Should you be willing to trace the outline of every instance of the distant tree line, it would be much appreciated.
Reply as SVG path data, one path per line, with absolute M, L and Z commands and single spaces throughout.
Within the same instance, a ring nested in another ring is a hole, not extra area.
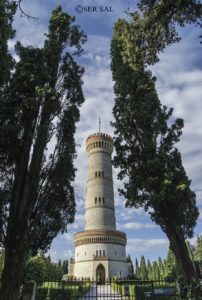
M 162 260 L 160 256 L 157 261 L 155 261 L 151 262 L 148 258 L 147 262 L 144 256 L 141 256 L 140 263 L 136 258 L 135 262 L 135 274 L 138 279 L 145 280 L 162 280 L 166 279 L 171 280 L 176 279 L 176 263 L 175 258 L 171 250 L 169 249 L 166 259 Z
M 177 262 L 172 250 L 169 249 L 167 255 L 168 256 L 164 259 L 163 260 L 160 256 L 157 261 L 155 261 L 151 262 L 148 258 L 147 262 L 144 256 L 141 256 L 141 258 L 139 262 L 136 258 L 136 260 L 135 260 L 134 271 L 136 278 L 143 280 L 174 280 L 178 278 L 182 273 L 179 265 Z M 200 270 L 202 270 L 202 234 L 201 236 L 197 236 L 197 239 L 195 245 L 191 245 L 187 240 L 187 246 L 191 260 L 197 262 L 199 266 Z
M 27 262 L 26 269 L 26 279 L 29 280 L 33 280 L 37 282 L 44 281 L 61 281 L 64 275 L 68 274 L 68 260 L 63 260 L 59 259 L 58 262 L 53 262 L 50 255 L 47 256 L 46 257 L 42 251 L 39 255 L 34 256 L 30 256 Z M 1 273 L 3 269 L 4 259 L 4 251 L 0 251 L 0 273 Z

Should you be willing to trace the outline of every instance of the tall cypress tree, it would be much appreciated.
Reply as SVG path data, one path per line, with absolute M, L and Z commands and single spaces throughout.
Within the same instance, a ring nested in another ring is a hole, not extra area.
M 120 191 L 127 199 L 126 206 L 137 208 L 142 207 L 149 212 L 152 220 L 162 228 L 169 240 L 170 246 L 182 268 L 185 279 L 188 284 L 196 285 L 198 282 L 198 278 L 189 256 L 186 244 L 185 239 L 193 236 L 194 229 L 199 214 L 196 204 L 196 199 L 195 194 L 191 189 L 191 182 L 187 176 L 182 163 L 181 155 L 175 144 L 179 141 L 182 133 L 183 123 L 182 119 L 171 120 L 173 110 L 161 105 L 155 87 L 155 79 L 150 71 L 145 69 L 144 65 L 138 64 L 138 60 L 136 56 L 136 68 L 132 68 L 122 55 L 124 40 L 122 36 L 123 24 L 126 21 L 120 20 L 115 24 L 114 34 L 111 47 L 111 54 L 112 62 L 111 66 L 114 82 L 115 102 L 113 110 L 115 134 L 114 143 L 116 150 L 116 155 L 114 159 L 114 166 L 120 168 L 118 175 L 119 180 L 125 179 L 125 183 Z
M 153 273 L 151 272 L 153 272 L 151 263 L 149 259 L 148 258 L 147 264 L 148 278 L 148 280 L 153 280 Z
M 160 256 L 158 259 L 158 264 L 160 275 L 160 279 L 164 279 L 165 275 L 164 265 L 162 260 Z
M 197 238 L 194 251 L 194 259 L 200 263 L 200 267 L 202 268 L 202 234 L 201 236 L 197 236 Z
M 175 257 L 171 249 L 169 249 L 167 255 L 167 256 L 164 262 L 165 268 L 165 278 L 171 280 L 177 279 L 176 278 L 176 274 L 175 270 L 176 268 Z
M 8 40 L 13 38 L 15 34 L 15 32 L 12 27 L 13 19 L 17 8 L 17 4 L 15 1 L 1 0 L 0 3 L 0 59 L 0 97 L 2 97 L 3 92 L 8 83 L 9 77 L 10 79 L 11 71 L 14 66 L 14 60 L 8 50 Z
M 126 258 L 126 262 L 130 264 L 130 273 L 133 274 L 134 274 L 134 269 L 131 257 L 130 256 L 129 254 Z
M 140 270 L 137 258 L 136 257 L 135 264 L 135 274 L 137 278 L 140 278 Z
M 148 278 L 148 273 L 146 265 L 145 258 L 144 256 L 141 256 L 140 265 L 140 272 L 139 270 L 140 278 L 143 280 L 147 280 Z
M 153 280 L 159 280 L 160 278 L 160 273 L 159 269 L 158 264 L 155 260 L 153 263 L 152 270 L 153 268 Z
M 75 177 L 75 169 L 73 163 L 75 156 L 75 143 L 74 136 L 76 128 L 76 123 L 79 119 L 79 108 L 84 100 L 82 89 L 82 81 L 83 69 L 74 61 L 74 56 L 80 54 L 82 50 L 82 45 L 86 38 L 82 31 L 74 24 L 75 18 L 62 11 L 61 7 L 57 7 L 53 12 L 49 24 L 49 28 L 43 48 L 24 47 L 18 42 L 16 46 L 16 50 L 20 58 L 0 100 L 0 169 L 1 173 L 0 184 L 0 194 L 1 198 L 0 209 L 1 220 L 0 225 L 0 241 L 5 250 L 5 262 L 1 280 L 2 284 L 0 296 L 1 300 L 16 300 L 19 288 L 24 280 L 26 260 L 29 252 L 34 254 L 41 250 L 46 251 L 57 234 L 65 232 L 68 224 L 74 222 L 75 206 L 74 190 L 72 184 Z M 68 52 L 64 51 L 68 47 Z
M 62 266 L 64 274 L 68 274 L 68 260 L 64 260 Z

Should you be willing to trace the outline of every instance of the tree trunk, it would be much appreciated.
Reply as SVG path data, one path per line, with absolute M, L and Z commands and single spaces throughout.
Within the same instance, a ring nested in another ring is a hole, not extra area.
M 199 280 L 193 263 L 189 255 L 188 249 L 184 238 L 182 234 L 182 236 L 175 230 L 176 231 L 168 235 L 168 237 L 170 241 L 170 245 L 171 249 L 174 253 L 176 258 L 179 263 L 183 273 L 183 275 L 187 283 L 195 282 L 195 283 L 199 282 Z
M 0 300 L 18 300 L 19 289 L 24 280 L 25 276 L 26 263 L 27 253 L 27 248 L 25 235 L 25 231 L 19 225 L 17 232 L 14 230 L 10 230 L 7 239 L 5 249 L 5 256 L 4 267 L 1 279 L 1 283 Z M 14 226 L 10 225 L 11 228 L 18 226 L 18 223 Z
M 171 250 L 172 250 L 181 268 L 183 275 L 184 278 L 187 284 L 188 288 L 189 297 L 193 299 L 199 299 L 201 300 L 201 292 L 199 284 L 199 279 L 196 272 L 193 261 L 191 260 L 187 246 L 183 234 L 180 233 L 180 230 L 172 228 L 172 230 L 168 229 L 166 233 L 169 239 L 170 243 Z

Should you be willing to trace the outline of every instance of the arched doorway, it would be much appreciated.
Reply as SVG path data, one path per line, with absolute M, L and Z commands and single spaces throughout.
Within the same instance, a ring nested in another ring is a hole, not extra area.
M 99 264 L 96 270 L 96 279 L 97 283 L 102 284 L 106 283 L 105 282 L 105 269 L 103 265 L 101 264 Z

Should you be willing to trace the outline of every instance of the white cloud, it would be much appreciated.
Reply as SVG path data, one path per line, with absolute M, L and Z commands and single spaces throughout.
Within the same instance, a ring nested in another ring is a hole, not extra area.
M 64 258 L 69 259 L 73 256 L 73 252 L 70 250 L 66 251 L 63 252 Z
M 62 235 L 62 238 L 67 241 L 72 241 L 73 239 L 73 232 L 69 233 L 66 233 Z
M 121 224 L 117 224 L 117 227 L 120 229 L 130 229 L 128 230 L 133 229 L 150 229 L 157 228 L 157 226 L 156 225 L 151 223 L 148 223 L 144 222 L 146 223 L 132 222 L 128 222 L 130 223 Z
M 162 249 L 168 249 L 169 243 L 169 241 L 168 240 L 164 238 L 158 239 L 138 239 L 132 238 L 127 240 L 127 252 L 128 252 L 134 255 L 135 253 L 135 255 L 139 253 L 145 253 L 155 251 L 159 251 Z
M 202 205 L 202 190 L 200 189 L 198 190 L 196 190 L 196 195 L 197 203 L 198 205 Z

